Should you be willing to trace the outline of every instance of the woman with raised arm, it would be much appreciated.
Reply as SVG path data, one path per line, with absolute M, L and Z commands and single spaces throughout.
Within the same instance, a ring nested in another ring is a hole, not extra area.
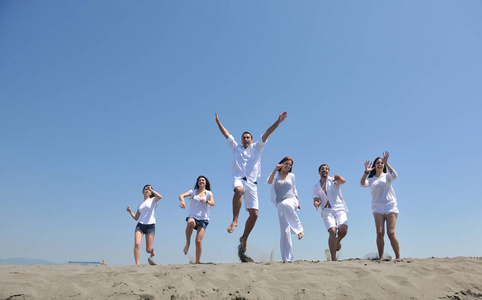
M 280 245 L 281 257 L 283 261 L 294 261 L 291 237 L 291 233 L 294 233 L 298 235 L 298 239 L 301 239 L 304 235 L 302 225 L 295 211 L 300 209 L 297 192 L 295 184 L 295 177 L 292 172 L 293 160 L 289 157 L 285 157 L 278 163 L 271 174 L 268 179 L 268 184 L 271 184 L 271 200 L 278 209 L 278 214 L 280 226 Z
M 383 152 L 383 157 L 377 157 L 371 166 L 371 161 L 365 161 L 365 171 L 359 184 L 363 187 L 370 187 L 372 199 L 372 211 L 375 221 L 377 236 L 376 240 L 377 244 L 379 259 L 383 259 L 384 245 L 385 223 L 386 221 L 387 234 L 390 240 L 396 259 L 400 259 L 400 251 L 399 242 L 395 234 L 396 223 L 399 212 L 397 205 L 397 201 L 395 193 L 392 186 L 392 182 L 397 178 L 397 174 L 388 162 L 389 152 Z
M 186 207 L 184 197 L 190 197 L 190 207 L 186 218 L 187 224 L 185 232 L 186 236 L 186 244 L 183 250 L 185 255 L 187 254 L 190 246 L 191 236 L 194 229 L 197 230 L 196 238 L 195 242 L 196 246 L 196 259 L 195 263 L 199 265 L 202 252 L 202 241 L 206 228 L 209 223 L 209 215 L 210 207 L 214 205 L 213 193 L 210 190 L 210 182 L 206 177 L 201 175 L 197 178 L 194 190 L 190 190 L 179 196 L 180 203 L 180 207 L 184 209 Z
M 135 239 L 134 252 L 135 264 L 139 266 L 140 254 L 140 248 L 143 234 L 146 234 L 146 252 L 151 254 L 148 260 L 149 264 L 153 265 L 155 264 L 152 258 L 155 254 L 153 247 L 153 245 L 155 234 L 155 209 L 157 206 L 157 202 L 163 197 L 154 190 L 151 185 L 145 185 L 142 192 L 144 196 L 143 202 L 139 205 L 135 215 L 128 205 L 127 210 L 134 220 L 138 221 L 135 231 Z

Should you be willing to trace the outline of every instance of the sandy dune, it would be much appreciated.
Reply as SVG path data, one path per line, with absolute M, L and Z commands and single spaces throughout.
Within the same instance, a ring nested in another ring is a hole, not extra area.
M 404 259 L 400 261 L 347 260 L 339 262 L 320 262 L 298 261 L 291 263 L 272 262 L 268 263 L 246 263 L 224 264 L 133 266 L 41 266 L 37 265 L 29 266 L 7 265 L 0 266 L 0 299 L 190 299 L 478 299 L 482 299 L 482 258 L 457 257 L 453 258 Z

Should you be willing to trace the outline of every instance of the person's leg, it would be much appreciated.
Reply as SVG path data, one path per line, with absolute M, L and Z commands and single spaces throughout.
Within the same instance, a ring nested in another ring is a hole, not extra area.
M 329 236 L 328 241 L 328 243 L 332 261 L 336 261 L 336 250 L 337 242 L 336 231 L 336 227 L 332 227 L 328 229 Z
M 384 245 L 384 240 L 385 228 L 384 230 L 385 224 L 385 216 L 382 214 L 377 213 L 373 213 L 375 222 L 377 236 L 376 240 L 379 258 L 379 259 L 383 259 Z
M 146 252 L 149 253 L 150 253 L 150 257 L 153 257 L 155 255 L 153 247 L 154 239 L 155 235 L 147 234 L 146 235 Z
M 183 252 L 185 255 L 187 254 L 190 246 L 190 242 L 192 233 L 195 226 L 195 221 L 192 217 L 187 220 L 187 224 L 185 232 L 186 238 L 186 242 Z
M 139 231 L 136 230 L 135 233 L 135 241 L 134 252 L 135 264 L 138 265 L 139 265 L 140 257 L 140 249 L 143 233 Z
M 346 236 L 348 227 L 347 213 L 344 211 L 337 211 L 336 214 L 336 223 L 338 228 L 337 237 L 337 244 L 336 251 L 340 250 L 342 246 L 341 244 L 341 240 Z
M 200 263 L 200 259 L 202 252 L 202 241 L 205 231 L 205 230 L 203 227 L 199 226 L 197 227 L 196 244 L 196 264 Z
M 278 215 L 280 227 L 280 249 L 281 257 L 282 261 L 292 261 L 293 259 L 292 247 L 291 234 L 290 226 L 287 220 L 286 207 L 283 203 L 278 203 Z
M 396 257 L 396 259 L 400 259 L 400 253 L 399 242 L 395 234 L 395 230 L 397 218 L 397 214 L 391 213 L 385 216 L 387 223 L 387 234 L 390 240 L 391 244 L 392 247 Z
M 325 250 L 326 259 L 329 260 L 336 261 L 336 248 L 337 244 L 336 231 L 336 217 L 335 212 L 330 208 L 331 209 L 324 208 L 326 209 L 323 209 L 321 214 L 326 229 L 329 234 L 328 243 L 330 255 L 329 258 Z
M 348 226 L 344 224 L 343 224 L 339 226 L 338 231 L 337 242 L 336 251 L 338 251 L 340 250 L 342 246 L 341 245 L 341 240 L 346 236 L 347 232 Z
M 244 186 L 243 187 L 245 207 L 248 210 L 249 216 L 246 222 L 245 227 L 243 234 L 240 238 L 241 248 L 241 252 L 245 253 L 247 249 L 247 241 L 250 233 L 254 227 L 258 216 L 258 211 L 259 205 L 257 195 L 257 186 L 255 183 L 251 183 L 246 181 L 242 181 Z
M 294 199 L 289 199 L 282 202 L 282 203 L 286 203 L 285 211 L 286 213 L 286 220 L 288 223 L 290 228 L 290 232 L 294 233 L 298 235 L 298 239 L 300 239 L 304 236 L 303 229 L 303 228 L 296 211 L 298 206 L 298 202 L 297 200 L 293 198 Z
M 233 211 L 233 220 L 229 227 L 227 229 L 228 233 L 232 233 L 234 230 L 238 225 L 238 218 L 239 214 L 242 204 L 242 196 L 244 191 L 242 186 L 237 186 L 234 188 L 233 203 L 233 207 L 232 205 Z
M 242 252 L 245 253 L 247 249 L 247 243 L 248 237 L 250 233 L 254 227 L 257 219 L 258 217 L 258 210 L 256 209 L 248 209 L 249 215 L 245 225 L 245 229 L 243 235 L 240 239 L 240 240 L 242 247 Z

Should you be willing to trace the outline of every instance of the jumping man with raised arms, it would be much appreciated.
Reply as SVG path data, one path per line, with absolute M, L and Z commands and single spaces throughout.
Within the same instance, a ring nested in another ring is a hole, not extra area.
M 242 202 L 242 195 L 244 195 L 245 207 L 249 211 L 249 216 L 246 222 L 244 232 L 240 239 L 240 253 L 244 254 L 247 249 L 247 239 L 256 222 L 258 215 L 258 210 L 257 181 L 261 174 L 261 155 L 269 136 L 287 116 L 287 112 L 283 112 L 278 118 L 276 122 L 268 128 L 264 134 L 255 142 L 253 142 L 252 135 L 248 132 L 243 132 L 241 140 L 241 145 L 236 142 L 234 138 L 222 124 L 219 119 L 217 113 L 215 113 L 215 120 L 221 132 L 226 139 L 229 146 L 234 155 L 232 167 L 233 185 L 234 194 L 233 199 L 233 219 L 227 230 L 231 234 L 238 225 L 238 218 Z

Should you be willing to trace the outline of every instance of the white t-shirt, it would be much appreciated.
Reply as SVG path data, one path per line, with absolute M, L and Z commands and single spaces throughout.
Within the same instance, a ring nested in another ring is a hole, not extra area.
M 334 182 L 334 177 L 328 177 L 325 184 L 326 190 L 326 195 L 321 187 L 321 183 L 319 179 L 313 189 L 312 198 L 319 198 L 321 202 L 320 206 L 323 210 L 329 201 L 332 209 L 337 210 L 342 210 L 348 213 L 348 209 L 344 201 L 341 191 L 340 185 L 335 180 Z
M 396 196 L 392 186 L 391 182 L 397 178 L 397 174 L 394 169 L 392 173 L 382 173 L 379 178 L 375 176 L 366 179 L 362 187 L 371 187 L 372 205 L 372 209 L 378 206 L 388 204 L 397 204 Z
M 196 195 L 197 190 L 189 190 L 190 195 L 191 193 L 190 207 L 188 213 L 188 217 L 190 218 L 194 218 L 198 220 L 209 220 L 209 214 L 211 206 L 209 204 L 200 202 L 201 199 L 208 200 L 210 200 L 212 196 L 212 192 L 208 190 L 206 190 L 206 195 L 202 197 Z
M 155 197 L 146 200 L 141 203 L 138 208 L 140 215 L 138 221 L 140 223 L 145 225 L 154 224 L 156 223 L 155 217 L 154 212 L 155 214 L 155 209 L 157 206 L 157 202 L 155 201 Z
M 246 177 L 248 181 L 252 182 L 256 182 L 261 175 L 261 154 L 266 143 L 265 141 L 264 143 L 261 136 L 258 141 L 252 143 L 246 149 L 241 143 L 241 145 L 237 143 L 232 135 L 230 135 L 227 140 L 229 146 L 234 155 L 232 167 L 232 176 L 236 178 L 241 178 Z

